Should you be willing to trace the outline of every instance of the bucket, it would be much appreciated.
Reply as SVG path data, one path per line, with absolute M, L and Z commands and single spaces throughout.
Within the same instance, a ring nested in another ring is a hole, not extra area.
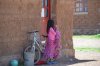
M 35 53 L 29 52 L 24 52 L 24 66 L 34 66 L 34 59 Z

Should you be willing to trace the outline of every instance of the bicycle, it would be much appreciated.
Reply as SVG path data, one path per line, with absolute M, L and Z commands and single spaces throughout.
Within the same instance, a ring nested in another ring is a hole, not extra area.
M 31 42 L 30 40 L 31 44 L 25 48 L 24 52 L 35 52 L 34 63 L 34 64 L 38 63 L 39 59 L 40 60 L 43 53 L 43 51 L 45 47 L 45 41 L 41 41 L 39 34 L 39 31 L 35 31 L 31 32 L 28 32 L 28 34 L 31 34 Z

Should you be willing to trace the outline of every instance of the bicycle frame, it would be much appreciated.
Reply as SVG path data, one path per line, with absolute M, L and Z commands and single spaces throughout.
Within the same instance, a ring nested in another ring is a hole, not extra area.
M 36 54 L 35 58 L 35 62 L 34 60 L 35 64 L 40 60 L 43 53 L 44 48 L 45 44 L 45 42 L 43 41 L 41 42 L 39 34 L 37 32 L 39 31 L 35 31 L 33 32 L 28 32 L 29 35 L 30 33 L 30 41 L 31 45 L 27 46 L 24 51 L 25 52 L 30 52 L 30 51 Z
M 39 39 L 36 38 L 37 33 L 36 35 L 36 32 L 34 32 L 33 34 L 34 36 L 33 37 L 32 48 L 33 46 L 35 50 L 36 45 L 40 50 L 42 53 L 43 47 L 40 43 L 42 42 L 37 40 Z

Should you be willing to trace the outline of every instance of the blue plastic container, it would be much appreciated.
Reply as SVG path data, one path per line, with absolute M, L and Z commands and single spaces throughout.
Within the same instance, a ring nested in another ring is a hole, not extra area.
M 18 66 L 18 60 L 14 60 L 16 59 L 10 61 L 10 66 Z

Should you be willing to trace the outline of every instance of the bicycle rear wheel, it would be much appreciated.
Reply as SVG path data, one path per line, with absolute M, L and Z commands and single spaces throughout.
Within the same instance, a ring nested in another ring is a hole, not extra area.
M 39 48 L 39 47 L 36 46 L 35 49 L 35 55 L 34 60 L 34 64 L 38 63 L 38 62 L 41 58 L 41 52 Z M 30 45 L 26 47 L 24 51 L 25 52 L 30 52 L 31 50 L 31 45 Z

